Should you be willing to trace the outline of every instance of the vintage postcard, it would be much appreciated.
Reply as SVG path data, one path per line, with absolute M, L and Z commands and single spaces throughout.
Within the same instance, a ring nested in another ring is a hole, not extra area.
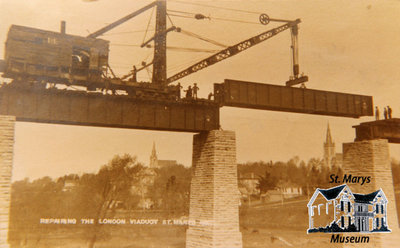
M 0 0 L 0 247 L 23 248 L 167 248 L 398 247 L 400 242 L 400 83 L 400 2 L 395 0 L 374 1 L 259 0 Z

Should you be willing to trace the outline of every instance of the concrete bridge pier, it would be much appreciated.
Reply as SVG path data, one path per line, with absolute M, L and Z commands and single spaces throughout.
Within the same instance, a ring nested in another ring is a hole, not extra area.
M 8 239 L 9 216 L 10 212 L 11 180 L 12 170 L 14 142 L 15 116 L 6 116 L 0 115 L 0 248 L 9 248 Z
M 186 236 L 186 248 L 242 248 L 242 236 L 239 230 L 239 194 L 237 180 L 236 147 L 235 138 L 235 133 L 231 131 L 212 130 L 214 131 L 204 132 L 194 135 L 193 144 L 193 159 L 192 164 L 194 168 L 194 176 L 192 179 L 190 193 L 189 227 Z
M 368 194 L 380 189 L 381 187 L 388 200 L 387 211 L 387 222 L 389 227 L 392 231 L 392 233 L 374 233 L 368 234 L 370 240 L 369 244 L 362 247 L 399 247 L 400 241 L 400 233 L 396 205 L 389 150 L 388 140 L 384 139 L 374 139 L 372 140 L 358 141 L 350 143 L 343 143 L 343 173 L 352 175 L 353 176 L 371 176 L 371 182 L 367 184 L 348 184 L 354 193 Z M 353 247 L 350 245 L 346 244 L 345 247 Z M 354 244 L 356 248 L 361 244 Z

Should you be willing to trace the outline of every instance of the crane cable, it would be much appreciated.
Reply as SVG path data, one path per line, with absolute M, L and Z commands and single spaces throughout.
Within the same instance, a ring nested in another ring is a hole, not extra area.
M 254 14 L 262 14 L 259 12 L 253 11 L 249 11 L 237 9 L 223 7 L 219 7 L 205 4 L 195 3 L 191 3 L 186 1 L 174 0 L 170 0 L 171 2 L 175 2 L 184 4 L 193 5 L 201 6 L 205 7 L 225 10 L 238 12 Z
M 166 14 L 172 26 L 175 26 L 171 18 L 168 13 Z
M 189 52 L 193 52 L 210 53 L 216 53 L 220 51 L 220 50 L 205 49 L 197 48 L 178 47 L 171 46 L 167 46 L 166 48 L 172 50 Z M 137 47 L 141 47 L 141 45 L 133 44 L 127 44 L 115 43 L 111 43 L 112 46 L 118 46 Z M 147 45 L 146 48 L 154 48 L 150 45 Z M 150 55 L 149 55 L 145 58 L 147 59 Z
M 102 36 L 110 36 L 114 35 L 129 34 L 134 33 L 145 32 L 148 30 L 133 30 L 131 31 L 118 32 L 108 33 L 102 34 Z M 152 31 L 155 29 L 151 29 L 148 31 Z
M 168 14 L 171 16 L 180 17 L 184 18 L 188 18 L 192 19 L 195 17 L 191 16 L 187 16 L 174 14 Z
M 257 22 L 253 22 L 240 20 L 233 19 L 223 18 L 212 17 L 208 17 L 211 19 L 225 21 L 235 22 L 242 23 L 251 24 L 255 24 L 259 25 L 261 23 Z
M 228 46 L 218 42 L 210 39 L 208 38 L 203 37 L 194 33 L 184 30 L 181 29 L 180 32 L 181 33 L 185 35 L 199 39 L 203 41 L 205 41 L 218 46 L 225 48 L 229 47 Z
M 143 38 L 142 45 L 145 41 L 146 37 L 149 27 L 150 23 L 151 22 L 154 10 L 154 8 L 152 8 L 151 14 L 147 25 L 145 33 Z
M 222 18 L 218 17 L 213 17 L 209 16 L 207 17 L 203 15 L 201 19 L 206 19 L 215 20 L 226 21 L 242 23 L 249 24 L 261 24 L 258 22 L 254 22 L 246 21 L 235 19 Z M 172 16 L 186 18 L 190 18 L 190 19 L 194 18 L 195 19 L 200 19 L 195 16 L 199 14 L 196 14 L 187 12 L 187 15 L 171 14 L 168 15 Z M 179 11 L 182 12 L 184 11 Z

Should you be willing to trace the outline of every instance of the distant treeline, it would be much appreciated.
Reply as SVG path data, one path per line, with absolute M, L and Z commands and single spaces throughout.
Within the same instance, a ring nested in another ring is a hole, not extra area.
M 324 165 L 323 160 L 315 158 L 310 159 L 307 163 L 301 160 L 297 157 L 295 157 L 286 162 L 266 162 L 262 161 L 256 162 L 250 162 L 238 165 L 238 169 L 239 177 L 247 177 L 252 174 L 254 177 L 259 179 L 259 181 L 264 183 L 259 185 L 260 193 L 264 193 L 270 189 L 274 188 L 278 188 L 282 186 L 293 187 L 301 187 L 303 190 L 303 194 L 313 193 L 314 190 L 318 187 L 330 187 L 333 185 L 329 183 L 329 175 L 334 174 L 341 176 L 343 173 L 340 167 L 334 162 L 331 169 Z
M 331 174 L 338 175 L 340 179 L 344 173 L 340 166 L 337 166 L 335 161 L 333 161 L 333 165 L 331 169 L 327 168 L 324 164 L 322 159 L 313 158 L 306 162 L 302 161 L 297 157 L 295 157 L 286 162 L 272 162 L 274 161 L 266 162 L 262 161 L 256 162 L 250 162 L 238 164 L 238 172 L 239 178 L 242 177 L 247 178 L 253 176 L 258 179 L 260 183 L 267 180 L 270 183 L 265 183 L 259 188 L 262 193 L 270 189 L 279 187 L 283 185 L 301 187 L 305 195 L 313 193 L 317 187 L 322 188 L 328 188 L 333 186 L 336 184 L 329 183 Z M 400 185 L 400 162 L 394 159 L 391 162 L 392 167 L 393 179 L 395 185 Z

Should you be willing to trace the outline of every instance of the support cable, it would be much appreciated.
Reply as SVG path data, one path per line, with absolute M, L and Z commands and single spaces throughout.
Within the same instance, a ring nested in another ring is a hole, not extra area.
M 235 22 L 249 24 L 255 24 L 259 25 L 261 23 L 257 22 L 253 22 L 240 20 L 234 19 L 222 18 L 214 17 L 208 16 L 210 17 L 201 18 L 204 19 L 217 20 L 224 21 Z M 197 19 L 199 19 L 195 17 L 197 16 L 191 16 L 175 14 L 168 14 L 171 16 L 179 17 L 184 18 Z
M 173 27 L 174 26 L 175 26 L 171 18 L 167 12 L 166 16 L 167 14 L 168 19 Z
M 154 6 L 152 9 L 152 10 L 148 23 L 146 29 L 143 39 L 142 43 L 144 43 L 146 38 L 146 37 L 150 24 L 153 14 L 154 10 Z
M 102 36 L 110 36 L 114 35 L 129 34 L 133 33 L 146 32 L 146 30 L 133 30 L 131 31 L 118 32 L 108 33 L 102 34 Z M 148 31 L 152 31 L 155 29 L 151 29 Z
M 151 81 L 152 77 L 152 73 L 150 71 L 149 67 L 146 67 L 145 69 L 148 75 L 148 77 Z
M 252 24 L 256 24 L 258 25 L 261 23 L 257 22 L 253 22 L 240 20 L 233 19 L 223 18 L 212 17 L 208 17 L 211 19 L 223 21 L 237 22 L 240 23 Z
M 193 5 L 201 6 L 205 7 L 218 9 L 221 10 L 221 9 L 231 11 L 246 13 L 255 14 L 262 14 L 259 12 L 253 11 L 249 11 L 237 9 L 223 7 L 219 7 L 205 4 L 195 3 L 191 3 L 186 1 L 174 0 L 170 0 L 171 2 L 175 2 L 184 4 Z
M 181 14 L 194 15 L 198 13 L 196 13 L 184 11 L 173 10 L 167 9 L 168 12 L 173 12 Z
M 194 16 L 189 16 L 181 15 L 173 14 L 169 14 L 170 16 L 179 17 L 183 18 L 194 19 Z
M 181 29 L 180 32 L 181 33 L 185 35 L 199 39 L 203 41 L 209 42 L 209 43 L 225 48 L 229 47 L 228 46 L 213 40 L 212 40 L 208 38 L 203 37 L 197 34 L 184 30 Z
M 168 46 L 165 48 L 172 50 L 190 52 L 196 52 L 211 53 L 215 53 L 220 51 L 221 50 L 210 49 L 194 48 L 180 47 Z M 111 45 L 115 46 L 119 46 L 136 47 L 141 47 L 141 45 L 131 44 L 125 44 L 115 43 L 111 43 Z M 147 45 L 146 48 L 153 48 L 153 46 L 151 45 Z M 146 59 L 147 61 L 147 58 L 150 56 L 147 56 Z

